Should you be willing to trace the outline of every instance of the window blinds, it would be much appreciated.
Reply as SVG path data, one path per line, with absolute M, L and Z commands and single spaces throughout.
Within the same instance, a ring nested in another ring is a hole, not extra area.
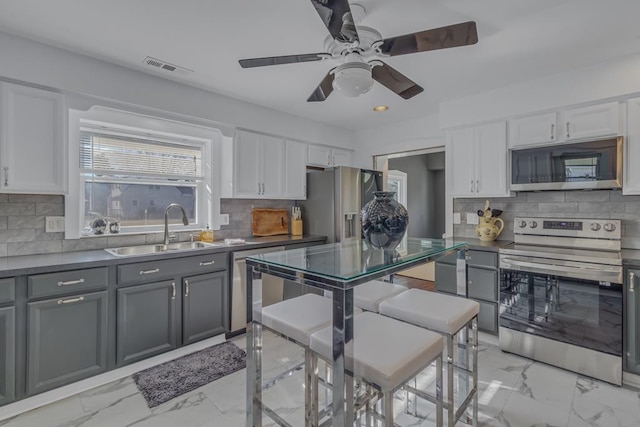
M 125 177 L 149 177 L 163 179 L 183 179 L 192 181 L 203 178 L 202 163 L 202 147 L 196 143 L 192 145 L 172 143 L 163 141 L 108 134 L 89 131 L 80 131 L 80 169 L 87 173 L 102 175 Z

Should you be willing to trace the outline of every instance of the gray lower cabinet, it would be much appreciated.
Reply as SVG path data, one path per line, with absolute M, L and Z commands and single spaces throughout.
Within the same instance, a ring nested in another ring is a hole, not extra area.
M 27 337 L 27 394 L 35 394 L 103 372 L 107 367 L 107 291 L 97 292 L 27 303 L 28 332 Z
M 499 284 L 498 253 L 490 251 L 472 250 L 468 251 L 467 261 L 468 270 L 466 297 L 478 301 L 480 308 L 478 319 L 478 327 L 481 331 L 493 334 L 498 334 L 498 316 Z M 438 292 L 456 294 L 457 289 L 456 258 L 452 255 L 436 260 L 435 273 L 435 287 Z
M 15 372 L 16 368 L 15 363 L 15 307 L 7 307 L 5 308 L 0 308 L 0 405 L 8 403 L 14 400 L 15 396 Z
M 219 272 L 183 278 L 183 302 L 182 313 L 183 341 L 184 345 L 199 341 L 228 331 L 228 272 L 224 270 Z
M 624 339 L 623 339 L 625 362 L 625 370 L 636 374 L 640 374 L 640 326 L 639 322 L 640 316 L 640 280 L 640 269 L 629 269 L 626 271 L 625 292 L 626 306 L 624 312 L 625 316 L 624 323 Z
M 116 363 L 121 366 L 162 353 L 177 347 L 176 319 L 177 311 L 177 294 L 176 281 L 170 280 L 117 289 Z

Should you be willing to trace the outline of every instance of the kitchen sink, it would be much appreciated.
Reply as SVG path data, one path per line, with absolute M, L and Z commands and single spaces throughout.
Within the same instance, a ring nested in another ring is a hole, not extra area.
M 153 245 L 147 245 L 113 248 L 107 248 L 106 251 L 113 255 L 121 257 L 145 255 L 172 252 L 220 247 L 226 246 L 222 243 L 192 242 L 180 242 L 178 243 L 171 243 L 168 245 L 159 244 Z

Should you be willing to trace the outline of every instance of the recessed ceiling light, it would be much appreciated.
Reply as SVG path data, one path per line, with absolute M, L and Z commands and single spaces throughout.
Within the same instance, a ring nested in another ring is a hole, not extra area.
M 377 112 L 382 112 L 387 111 L 389 107 L 385 105 L 380 105 L 373 107 L 373 110 Z

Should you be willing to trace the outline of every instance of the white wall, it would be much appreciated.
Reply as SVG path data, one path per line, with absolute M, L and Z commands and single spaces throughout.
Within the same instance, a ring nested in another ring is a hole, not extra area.
M 632 95 L 640 94 L 640 55 L 633 55 L 575 70 L 541 78 L 462 98 L 442 102 L 440 106 L 440 127 L 444 129 L 543 111 L 556 109 L 568 106 Z
M 354 166 L 370 168 L 373 166 L 373 156 L 396 153 L 434 147 L 445 146 L 444 132 L 440 128 L 437 114 L 386 126 L 373 128 L 356 132 L 356 142 L 353 160 Z
M 88 95 L 92 102 L 101 98 L 108 101 L 106 105 L 120 104 L 122 108 L 128 104 L 145 107 L 147 113 L 153 110 L 170 113 L 175 117 L 184 116 L 185 122 L 195 118 L 217 125 L 225 135 L 230 136 L 236 126 L 284 136 L 314 143 L 321 143 L 353 149 L 354 134 L 350 131 L 335 127 L 203 90 L 138 71 L 39 43 L 23 38 L 0 32 L 0 77 L 49 87 L 73 95 Z M 82 96 L 71 96 L 70 103 L 77 102 Z

